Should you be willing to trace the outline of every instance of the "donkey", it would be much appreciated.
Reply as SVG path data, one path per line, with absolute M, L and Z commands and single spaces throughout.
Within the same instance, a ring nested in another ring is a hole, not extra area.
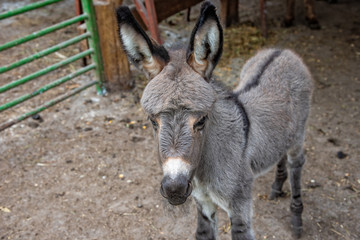
M 116 10 L 121 42 L 129 60 L 145 73 L 149 80 L 141 99 L 141 104 L 153 127 L 158 158 L 164 174 L 161 182 L 160 193 L 172 205 L 183 204 L 191 194 L 195 200 L 198 213 L 196 239 L 217 239 L 217 221 L 216 212 L 218 206 L 225 210 L 230 218 L 232 239 L 254 239 L 252 224 L 252 186 L 255 178 L 277 163 L 277 171 L 271 194 L 272 199 L 282 196 L 282 186 L 287 177 L 286 162 L 290 167 L 292 227 L 296 236 L 300 236 L 302 228 L 301 216 L 303 209 L 300 182 L 301 169 L 305 161 L 304 153 L 302 149 L 312 90 L 312 80 L 309 72 L 298 56 L 288 50 L 272 49 L 263 50 L 246 63 L 240 75 L 241 80 L 239 86 L 232 92 L 212 78 L 212 73 L 222 54 L 223 32 L 214 6 L 209 2 L 204 2 L 201 8 L 201 14 L 191 34 L 188 48 L 176 44 L 168 50 L 152 41 L 136 21 L 126 6 Z
M 305 15 L 306 15 L 305 19 L 308 27 L 313 30 L 317 30 L 321 29 L 321 27 L 317 19 L 314 8 L 314 1 L 316 0 L 304 0 L 305 10 Z M 285 27 L 289 27 L 293 26 L 294 19 L 295 13 L 295 0 L 286 0 L 286 13 L 285 17 L 283 21 L 283 26 Z

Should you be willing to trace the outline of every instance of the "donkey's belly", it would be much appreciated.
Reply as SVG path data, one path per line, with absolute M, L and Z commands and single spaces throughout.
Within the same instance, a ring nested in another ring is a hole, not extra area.
M 258 157 L 257 157 L 252 160 L 251 161 L 251 168 L 255 176 L 255 178 L 266 173 L 272 169 L 282 158 L 286 153 L 286 150 L 285 150 L 280 152 L 280 151 L 268 156 Z

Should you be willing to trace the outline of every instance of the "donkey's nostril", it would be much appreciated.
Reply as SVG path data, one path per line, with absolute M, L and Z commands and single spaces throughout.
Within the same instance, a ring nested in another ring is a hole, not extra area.
M 192 191 L 192 185 L 190 181 L 188 183 L 187 189 L 185 195 L 186 199 L 189 195 L 190 197 L 190 195 Z
M 163 188 L 163 184 L 161 184 L 160 191 L 161 195 L 165 198 L 169 198 L 168 197 L 165 192 Z

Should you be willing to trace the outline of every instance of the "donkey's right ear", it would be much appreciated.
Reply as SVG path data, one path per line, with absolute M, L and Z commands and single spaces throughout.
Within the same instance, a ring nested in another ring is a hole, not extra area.
M 116 14 L 118 23 L 120 39 L 124 50 L 127 55 L 129 59 L 135 66 L 144 71 L 149 80 L 151 79 L 161 72 L 164 66 L 168 63 L 170 59 L 168 53 L 164 47 L 159 45 L 152 41 L 140 26 L 131 13 L 129 8 L 125 6 L 121 6 L 116 10 Z
M 201 75 L 209 82 L 212 72 L 220 59 L 222 53 L 223 39 L 223 31 L 220 23 L 218 18 L 216 14 L 216 8 L 209 1 L 205 1 L 201 7 L 201 11 L 200 16 L 197 22 L 195 27 L 192 32 L 187 52 L 186 62 L 197 72 Z

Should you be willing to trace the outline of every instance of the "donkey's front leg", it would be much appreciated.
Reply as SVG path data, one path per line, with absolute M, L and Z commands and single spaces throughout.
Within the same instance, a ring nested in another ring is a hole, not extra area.
M 217 235 L 217 221 L 216 210 L 217 206 L 209 199 L 205 200 L 200 200 L 196 199 L 197 204 L 198 216 L 198 220 L 196 234 L 196 239 L 199 240 L 215 240 Z
M 232 240 L 251 240 L 255 239 L 252 227 L 252 209 L 251 188 L 251 184 L 250 184 L 242 189 L 241 193 L 234 197 L 233 202 L 230 213 L 231 227 Z

